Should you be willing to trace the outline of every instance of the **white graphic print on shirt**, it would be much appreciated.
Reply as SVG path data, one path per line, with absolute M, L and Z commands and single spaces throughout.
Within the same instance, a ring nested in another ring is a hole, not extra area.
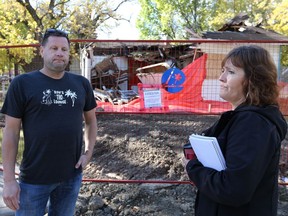
M 72 107 L 74 107 L 75 99 L 77 99 L 77 94 L 69 89 L 69 90 L 64 91 L 60 91 L 56 90 L 46 89 L 47 90 L 43 91 L 43 95 L 42 99 L 41 104 L 49 105 L 54 104 L 59 105 L 59 106 L 67 104 L 67 99 L 70 98 L 72 102 Z

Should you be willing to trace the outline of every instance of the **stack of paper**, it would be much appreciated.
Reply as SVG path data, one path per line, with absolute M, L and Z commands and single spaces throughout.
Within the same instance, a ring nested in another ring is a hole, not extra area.
M 198 160 L 206 167 L 209 167 L 215 169 L 219 171 L 226 169 L 226 164 L 221 150 L 218 143 L 217 139 L 214 137 L 210 137 L 192 134 L 191 136 L 190 134 L 189 140 Z

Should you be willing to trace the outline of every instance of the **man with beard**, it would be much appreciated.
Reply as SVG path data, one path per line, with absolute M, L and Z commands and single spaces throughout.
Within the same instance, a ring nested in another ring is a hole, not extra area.
M 3 200 L 10 209 L 15 210 L 17 216 L 35 216 L 44 215 L 47 204 L 49 200 L 48 214 L 55 216 L 72 216 L 82 180 L 82 170 L 88 163 L 92 156 L 97 134 L 97 123 L 95 113 L 96 103 L 91 85 L 87 79 L 82 76 L 70 73 L 65 70 L 69 62 L 70 43 L 67 32 L 55 29 L 47 29 L 41 42 L 40 53 L 44 62 L 43 69 L 19 75 L 13 79 L 9 87 L 1 112 L 5 114 L 5 127 L 3 135 L 2 152 L 4 175 Z M 24 141 L 24 147 L 23 158 L 21 163 L 19 181 L 15 180 L 15 166 L 18 149 L 19 136 L 21 127 L 23 129 Z M 83 135 L 83 120 L 85 130 Z

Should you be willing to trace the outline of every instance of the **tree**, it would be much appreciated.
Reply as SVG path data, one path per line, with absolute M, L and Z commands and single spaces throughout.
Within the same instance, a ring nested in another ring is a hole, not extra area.
M 80 0 L 76 1 L 70 4 L 69 10 L 69 14 L 70 14 L 69 18 L 62 22 L 62 24 L 65 29 L 69 29 L 70 34 L 76 38 L 82 39 L 86 39 L 97 38 L 97 32 L 102 31 L 106 31 L 112 27 L 108 25 L 107 26 L 106 21 L 113 19 L 115 22 L 116 27 L 117 25 L 117 21 L 125 19 L 121 15 L 117 14 L 117 10 L 126 3 L 134 0 L 107 1 L 103 0 L 102 1 L 96 0 L 85 0 L 87 1 Z
M 200 33 L 204 30 L 209 28 L 207 21 L 211 5 L 210 1 L 188 0 L 139 0 L 141 5 L 141 9 L 139 18 L 137 20 L 137 26 L 141 33 L 141 38 L 150 39 L 161 39 L 165 38 L 174 39 L 187 39 L 189 35 L 186 30 L 187 29 L 196 33 Z
M 0 23 L 1 27 L 0 32 L 0 46 L 6 45 L 27 44 L 32 44 L 37 42 L 35 39 L 35 26 L 31 18 L 25 11 L 23 7 L 15 2 L 6 1 L 2 1 L 0 9 Z M 19 63 L 30 63 L 32 58 L 34 55 L 34 48 L 25 49 L 27 50 L 24 54 L 20 48 L 16 48 L 12 49 L 1 49 L 0 62 L 0 70 L 3 73 L 8 71 L 11 72 L 12 68 L 17 69 Z
M 268 21 L 271 17 L 270 15 L 272 11 L 276 8 L 281 0 L 259 0 L 249 1 L 237 0 L 233 0 L 225 1 L 221 0 L 214 3 L 213 7 L 212 12 L 213 19 L 211 19 L 210 24 L 214 30 L 218 29 L 228 20 L 232 18 L 236 15 L 242 13 L 249 15 L 249 21 L 251 25 L 255 26 L 261 23 L 262 27 L 267 25 Z
M 288 18 L 287 16 L 283 16 L 283 14 L 286 14 L 288 9 L 288 0 L 284 0 L 272 11 L 271 15 L 271 19 L 268 22 L 268 28 L 275 30 L 275 31 L 283 34 L 288 36 Z
M 187 34 L 187 29 L 191 32 L 193 32 L 199 35 L 204 31 L 214 31 L 219 29 L 226 22 L 240 13 L 246 13 L 250 18 L 249 20 L 253 26 L 260 23 L 265 26 L 270 18 L 270 14 L 278 5 L 281 0 L 256 0 L 252 1 L 238 0 L 225 0 L 227 1 L 219 0 L 217 1 L 209 0 L 140 0 L 142 8 L 140 15 L 137 21 L 137 26 L 141 32 L 141 38 L 158 39 L 168 37 L 172 39 L 187 39 L 191 38 L 191 34 Z
M 47 28 L 56 28 L 63 29 L 69 32 L 71 38 L 96 38 L 98 29 L 110 28 L 104 23 L 109 19 L 114 19 L 117 24 L 117 20 L 123 19 L 117 13 L 118 8 L 131 0 L 106 1 L 104 0 L 77 0 L 40 0 L 31 2 L 28 0 L 17 0 L 13 1 L 7 0 L 2 0 L 0 8 L 0 22 L 1 26 L 0 31 L 0 45 L 34 44 L 39 42 L 42 37 L 42 32 Z M 31 62 L 33 57 L 37 54 L 35 47 L 30 49 L 25 49 L 25 53 L 20 52 L 24 49 L 18 49 L 0 50 L 1 54 L 0 59 L 0 71 L 5 72 L 11 68 L 16 68 L 20 65 L 25 66 Z
M 278 7 L 277 7 L 272 11 L 271 18 L 268 22 L 268 28 L 269 28 L 285 35 L 288 36 L 288 18 L 287 16 L 283 16 L 283 14 L 286 14 L 288 9 L 288 0 L 282 0 L 284 1 L 280 3 Z M 283 65 L 287 67 L 288 65 L 288 46 L 282 46 L 282 50 L 281 61 Z

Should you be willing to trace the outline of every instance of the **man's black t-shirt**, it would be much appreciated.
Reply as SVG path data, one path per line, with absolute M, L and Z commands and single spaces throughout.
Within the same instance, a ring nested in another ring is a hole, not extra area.
M 49 184 L 63 181 L 69 179 L 82 170 L 80 169 L 76 170 L 75 166 L 81 154 L 83 139 L 83 112 L 93 109 L 96 105 L 92 88 L 88 80 L 81 76 L 66 72 L 61 79 L 54 79 L 47 76 L 36 70 L 35 72 L 25 73 L 14 78 L 9 87 L 1 112 L 10 116 L 22 119 L 22 124 L 24 135 L 24 141 L 25 145 L 24 149 L 23 158 L 20 169 L 21 173 L 20 180 L 27 183 L 36 184 Z

